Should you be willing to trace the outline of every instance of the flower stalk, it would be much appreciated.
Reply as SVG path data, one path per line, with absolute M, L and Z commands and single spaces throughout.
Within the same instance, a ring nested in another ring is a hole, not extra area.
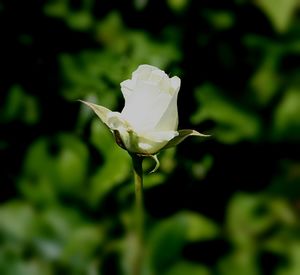
M 135 216 L 134 225 L 136 245 L 135 247 L 133 263 L 133 275 L 138 275 L 142 274 L 142 267 L 144 251 L 144 210 L 143 187 L 143 171 L 142 167 L 143 157 L 135 154 L 131 155 L 132 159 L 134 177 L 135 191 Z

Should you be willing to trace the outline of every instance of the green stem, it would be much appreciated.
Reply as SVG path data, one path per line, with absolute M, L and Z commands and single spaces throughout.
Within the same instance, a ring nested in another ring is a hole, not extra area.
M 133 275 L 140 275 L 142 266 L 144 250 L 143 248 L 144 244 L 144 213 L 143 190 L 143 172 L 142 165 L 143 157 L 135 155 L 132 157 L 134 177 L 135 187 L 135 227 L 136 245 L 136 249 L 133 262 Z

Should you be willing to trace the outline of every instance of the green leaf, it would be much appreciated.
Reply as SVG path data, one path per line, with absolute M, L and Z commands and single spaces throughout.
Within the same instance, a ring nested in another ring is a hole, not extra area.
M 261 196 L 243 193 L 237 193 L 231 200 L 228 206 L 226 217 L 227 228 L 229 236 L 231 240 L 235 245 L 244 249 L 249 249 L 254 246 L 260 244 L 257 242 L 257 238 L 271 226 L 273 222 L 273 216 L 270 211 L 265 199 Z
M 282 140 L 294 141 L 298 141 L 300 137 L 300 119 L 299 121 L 300 113 L 300 89 L 297 87 L 290 87 L 285 93 L 283 98 L 275 110 L 272 131 L 272 137 L 275 141 Z
M 199 241 L 213 239 L 217 237 L 219 233 L 219 229 L 218 226 L 206 217 L 202 215 L 192 212 L 191 212 L 184 211 L 179 213 L 177 217 L 182 219 L 185 220 L 186 226 L 186 240 L 193 242 L 195 241 Z
M 278 272 L 275 274 L 282 275 L 298 275 L 300 272 L 300 264 L 299 260 L 300 254 L 300 244 L 299 240 L 295 240 L 290 243 L 285 245 L 288 246 L 287 252 L 288 253 L 284 256 L 288 258 L 288 262 L 286 265 L 278 267 Z
M 167 0 L 167 3 L 170 8 L 175 12 L 179 12 L 180 13 L 185 11 L 189 4 L 190 0 Z
M 199 161 L 191 161 L 193 160 L 187 161 L 187 164 L 193 177 L 198 180 L 200 181 L 204 179 L 209 171 L 211 170 L 213 166 L 214 160 L 213 156 L 209 154 L 205 154 L 202 159 L 199 159 Z
M 10 256 L 12 255 L 8 255 L 2 259 L 0 255 L 0 274 L 11 275 L 38 275 L 42 274 L 47 275 L 51 275 L 53 274 L 53 270 L 49 263 L 46 263 L 40 260 L 35 259 L 27 260 L 19 258 L 14 258 Z
M 66 241 L 66 243 L 63 249 L 61 259 L 65 262 L 69 264 L 75 270 L 83 270 L 87 267 L 90 262 L 95 261 L 95 255 L 96 251 L 100 249 L 103 244 L 103 240 L 104 236 L 101 228 L 93 225 L 79 225 L 71 232 Z
M 216 29 L 220 31 L 224 30 L 229 29 L 234 25 L 235 21 L 234 13 L 232 11 L 228 10 L 207 9 L 206 9 L 203 9 L 202 14 L 203 17 Z
M 261 274 L 259 267 L 259 264 L 258 264 L 256 251 L 251 249 L 237 249 L 239 250 L 235 250 L 228 255 L 227 255 L 218 262 L 217 269 L 218 272 L 215 274 L 230 275 L 256 275 Z
M 28 203 L 20 201 L 14 201 L 12 200 L 5 204 L 1 205 L 0 210 L 0 234 L 15 240 L 20 241 L 25 241 L 31 238 L 33 233 L 35 214 L 34 210 Z
M 44 12 L 47 16 L 51 16 L 61 18 L 66 17 L 68 13 L 68 0 L 50 0 L 49 2 L 48 0 L 44 6 Z
M 73 135 L 62 133 L 51 138 L 42 138 L 38 139 L 29 147 L 24 160 L 23 175 L 19 182 L 19 187 L 22 192 L 30 201 L 43 204 L 56 202 L 58 194 L 72 195 L 73 197 L 77 195 L 82 196 L 86 191 L 86 187 L 84 187 L 84 183 L 87 173 L 89 154 L 85 144 Z M 77 192 L 80 190 L 85 192 Z
M 281 79 L 277 71 L 279 63 L 279 59 L 281 55 L 276 47 L 275 49 L 270 48 L 267 53 L 264 59 L 253 76 L 251 80 L 250 84 L 254 92 L 254 97 L 258 104 L 264 106 L 268 104 L 278 91 L 281 83 Z
M 212 274 L 208 268 L 202 265 L 185 261 L 179 261 L 170 268 L 167 272 L 163 273 L 163 275 L 208 275 Z
M 150 268 L 158 272 L 162 272 L 166 270 L 175 263 L 179 260 L 181 251 L 183 246 L 186 241 L 186 226 L 183 220 L 175 217 L 161 222 L 155 227 L 148 238 L 148 259 Z
M 112 108 L 117 104 L 117 98 L 121 96 L 119 90 L 119 83 L 123 80 L 125 76 L 121 66 L 119 56 L 109 51 L 85 50 L 76 55 L 73 55 L 64 53 L 60 55 L 60 65 L 62 69 L 62 75 L 64 82 L 62 93 L 65 98 L 69 100 L 74 100 L 92 98 L 96 101 L 97 100 L 107 107 Z
M 83 10 L 75 12 L 73 11 L 68 14 L 66 18 L 66 21 L 70 28 L 80 31 L 88 31 L 93 25 L 93 21 L 94 19 L 90 11 L 84 10 Z
M 22 102 L 24 98 L 24 93 L 25 93 L 21 86 L 17 85 L 15 85 L 11 87 L 11 88 L 6 99 L 6 101 L 4 107 L 1 111 L 1 122 L 2 120 L 5 122 L 9 122 L 15 119 L 20 115 L 20 111 L 22 108 L 23 103 Z
M 187 243 L 190 242 L 205 240 L 215 238 L 218 234 L 218 227 L 213 222 L 206 218 L 193 212 L 183 211 L 157 224 L 151 232 L 148 238 L 148 259 L 149 268 L 159 274 L 171 268 L 180 258 L 183 246 Z
M 68 192 L 75 187 L 79 187 L 83 184 L 85 179 L 87 175 L 88 159 L 89 155 L 87 148 L 80 140 L 71 135 L 61 134 L 58 138 L 59 151 L 55 159 L 55 167 L 57 174 L 58 179 L 60 183 L 65 187 L 61 188 L 64 189 Z
M 88 200 L 91 205 L 96 205 L 103 200 L 108 193 L 127 179 L 130 173 L 131 169 L 129 156 L 126 151 L 125 151 L 118 146 L 117 145 L 113 136 L 110 132 L 105 125 L 100 123 L 99 119 L 94 119 L 91 126 L 91 141 L 96 147 L 99 151 L 103 158 L 103 163 L 99 163 L 99 167 L 91 178 L 90 181 L 91 187 L 88 191 Z
M 256 2 L 259 7 L 264 11 L 273 25 L 275 29 L 279 32 L 283 32 L 287 30 L 294 14 L 295 12 L 296 14 L 296 8 L 299 7 L 299 1 L 297 0 L 257 0 Z
M 215 126 L 211 131 L 213 137 L 223 143 L 234 143 L 245 140 L 257 140 L 261 133 L 261 123 L 257 115 L 248 111 L 237 103 L 227 98 L 214 86 L 208 83 L 207 83 L 197 89 L 196 93 L 196 97 L 200 107 L 192 117 L 192 123 L 197 124 L 209 120 L 214 122 Z
M 14 120 L 18 120 L 30 125 L 34 124 L 38 122 L 40 113 L 37 99 L 31 95 L 27 94 L 25 90 L 21 86 L 17 85 L 13 85 L 10 89 L 8 95 L 4 104 L 4 108 L 0 112 L 0 121 L 7 123 Z
M 128 44 L 128 37 L 127 32 L 124 27 L 124 22 L 123 24 L 122 18 L 119 12 L 114 11 L 114 12 L 109 13 L 105 18 L 96 24 L 96 36 L 98 40 L 111 50 L 117 53 L 122 53 L 127 50 Z

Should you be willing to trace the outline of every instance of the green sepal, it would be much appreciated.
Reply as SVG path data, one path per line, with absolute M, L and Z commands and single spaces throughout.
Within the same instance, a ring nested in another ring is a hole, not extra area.
M 206 135 L 198 132 L 194 130 L 188 129 L 184 129 L 182 130 L 178 130 L 178 132 L 179 134 L 169 141 L 162 149 L 167 149 L 173 147 L 177 145 L 186 139 L 187 137 L 192 136 L 209 137 L 209 135 Z
M 99 105 L 92 103 L 81 100 L 77 100 L 83 103 L 92 109 L 104 124 L 106 124 L 107 127 L 107 118 L 108 116 L 112 111 L 107 108 L 100 105 Z
M 157 155 L 149 155 L 148 157 L 152 158 L 155 162 L 155 166 L 149 173 L 149 174 L 153 173 L 159 168 L 160 164 L 159 160 L 158 159 Z
M 137 155 L 135 156 L 146 158 L 146 157 L 149 158 L 153 159 L 155 162 L 155 167 L 148 173 L 150 174 L 156 172 L 160 165 L 160 163 L 156 154 L 155 155 L 147 154 L 132 153 L 128 153 L 132 156 L 130 157 L 134 157 L 131 155 Z

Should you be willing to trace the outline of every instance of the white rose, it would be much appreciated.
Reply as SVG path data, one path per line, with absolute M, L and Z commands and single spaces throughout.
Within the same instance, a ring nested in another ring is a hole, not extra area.
M 136 71 L 132 73 L 132 79 L 126 80 L 121 83 L 121 88 L 125 101 L 125 105 L 121 113 L 112 111 L 102 106 L 82 101 L 93 109 L 99 117 L 110 129 L 114 133 L 117 143 L 129 152 L 144 155 L 154 155 L 161 150 L 178 144 L 188 136 L 192 135 L 205 136 L 193 130 L 181 130 L 177 131 L 178 123 L 177 97 L 180 86 L 180 79 L 176 76 L 169 78 L 165 72 L 153 66 L 147 65 L 140 65 Z

